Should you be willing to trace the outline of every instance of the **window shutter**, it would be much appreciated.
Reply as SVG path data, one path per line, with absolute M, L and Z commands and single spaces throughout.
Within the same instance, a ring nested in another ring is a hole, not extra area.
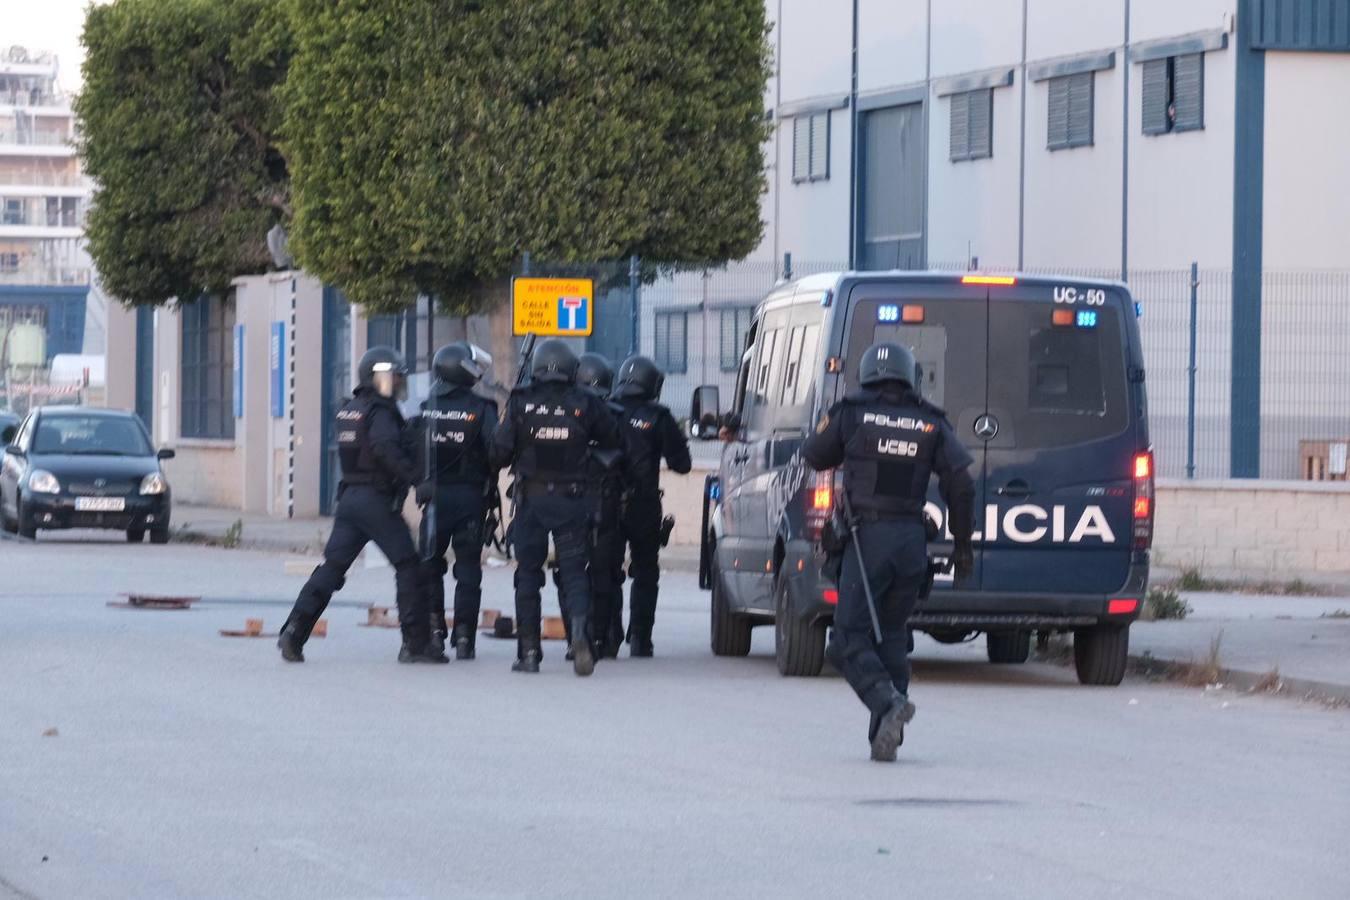
M 803 181 L 809 179 L 810 149 L 810 130 L 809 117 L 799 116 L 793 119 L 793 162 L 792 177 L 794 181 Z
M 1143 133 L 1152 135 L 1163 134 L 1169 131 L 1171 126 L 1168 114 L 1168 107 L 1170 102 L 1169 79 L 1170 59 L 1158 59 L 1142 62 L 1142 102 L 1141 121 Z
M 810 156 L 810 170 L 809 174 L 811 179 L 824 179 L 829 177 L 829 111 L 810 116 L 811 151 Z
M 1048 80 L 1048 124 L 1047 145 L 1049 149 L 1059 149 L 1069 146 L 1069 78 L 1057 77 Z
M 1175 109 L 1175 118 L 1172 124 L 1174 131 L 1203 129 L 1203 53 L 1180 55 L 1173 59 L 1173 102 Z
M 970 158 L 969 125 L 969 101 L 970 95 L 966 93 L 957 93 L 950 96 L 950 158 L 953 162 Z
M 736 349 L 737 317 L 739 310 L 731 309 L 725 309 L 720 312 L 720 334 L 719 345 L 720 367 L 724 372 L 736 369 L 739 361 Z
M 992 153 L 992 87 L 970 92 L 968 96 L 969 124 L 969 157 L 973 159 L 990 157 Z
M 1066 79 L 1068 96 L 1067 145 L 1071 147 L 1086 146 L 1093 144 L 1093 128 L 1094 112 L 1093 81 L 1094 73 L 1086 72 L 1070 76 Z

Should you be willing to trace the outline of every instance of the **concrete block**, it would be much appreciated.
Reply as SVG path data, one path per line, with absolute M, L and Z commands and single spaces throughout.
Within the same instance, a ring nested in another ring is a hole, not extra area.
M 1237 523 L 1235 511 L 1232 507 L 1212 506 L 1196 508 L 1197 516 L 1196 527 L 1202 532 L 1232 531 Z
M 1336 503 L 1328 502 L 1329 498 L 1320 498 L 1322 502 L 1308 505 L 1311 513 L 1315 508 L 1316 516 L 1309 516 L 1309 525 L 1315 524 L 1318 529 L 1337 532 L 1350 527 L 1350 515 L 1338 509 Z
M 1197 523 L 1197 515 L 1196 508 L 1192 505 L 1183 505 L 1160 501 L 1157 507 L 1156 518 L 1157 524 L 1183 528 L 1194 528 Z
M 1301 507 L 1293 507 L 1285 509 L 1279 509 L 1274 516 L 1273 526 L 1281 530 L 1296 531 L 1315 526 L 1317 521 L 1317 510 L 1314 504 L 1309 503 Z
M 1312 528 L 1302 530 L 1297 533 L 1300 545 L 1311 550 L 1341 550 L 1340 532 L 1330 529 Z
M 1316 551 L 1309 549 L 1296 549 L 1273 549 L 1273 570 L 1282 577 L 1293 578 L 1299 577 L 1304 573 L 1315 571 L 1316 567 Z
M 1316 554 L 1316 571 L 1324 573 L 1343 573 L 1350 574 L 1350 551 L 1344 550 L 1318 550 Z
M 1339 549 L 1347 551 L 1350 551 L 1350 529 L 1339 531 Z
M 1265 546 L 1278 549 L 1283 548 L 1293 549 L 1308 545 L 1309 532 L 1305 530 L 1285 529 L 1276 527 L 1265 529 L 1258 535 L 1254 529 L 1248 529 L 1247 532 L 1257 539 L 1258 543 L 1252 544 L 1253 547 Z
M 1234 554 L 1234 567 L 1241 570 L 1259 572 L 1271 572 L 1275 567 L 1275 551 L 1267 549 L 1237 549 Z

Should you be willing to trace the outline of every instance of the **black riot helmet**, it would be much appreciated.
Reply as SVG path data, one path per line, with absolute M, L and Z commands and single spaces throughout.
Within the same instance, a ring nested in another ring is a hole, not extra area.
M 863 354 L 859 367 L 859 382 L 865 387 L 889 381 L 901 382 L 912 390 L 918 381 L 916 360 L 911 350 L 900 344 L 892 342 L 880 342 L 868 348 Z
M 616 396 L 653 400 L 659 398 L 665 378 L 664 374 L 652 359 L 636 353 L 624 361 L 619 370 L 615 392 Z
M 491 355 L 475 345 L 464 342 L 455 342 L 439 348 L 433 357 L 433 370 L 437 381 L 445 384 L 471 387 L 478 383 L 491 365 Z
M 534 350 L 531 371 L 531 382 L 573 383 L 576 377 L 578 366 L 578 358 L 571 348 L 562 340 L 555 338 L 549 338 L 539 343 Z
M 397 351 L 389 347 L 377 346 L 367 350 L 358 363 L 358 387 L 369 389 L 386 398 L 400 400 L 406 398 L 406 382 L 407 370 L 402 355 Z
M 614 377 L 613 370 L 608 361 L 603 355 L 593 352 L 586 352 L 579 357 L 576 373 L 576 381 L 579 386 L 598 397 L 603 398 L 609 395 L 613 385 Z

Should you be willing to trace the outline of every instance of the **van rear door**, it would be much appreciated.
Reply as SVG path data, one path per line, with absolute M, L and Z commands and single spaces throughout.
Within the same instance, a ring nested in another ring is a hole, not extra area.
M 1020 281 L 1015 285 L 990 287 L 987 419 L 980 434 L 985 450 L 984 507 L 977 517 L 982 549 L 982 591 L 1108 593 L 1125 584 L 1131 556 L 1134 464 L 1139 441 L 1132 412 L 1128 365 L 1128 315 L 1134 315 L 1123 293 L 1102 285 Z
M 859 389 L 857 362 L 869 346 L 878 341 L 894 341 L 912 348 L 922 371 L 922 396 L 946 411 L 957 435 L 975 459 L 970 472 L 977 483 L 976 510 L 983 509 L 983 447 L 972 437 L 976 422 L 987 410 L 987 348 L 990 337 L 988 313 L 989 291 L 984 285 L 965 285 L 954 279 L 941 281 L 863 282 L 851 290 L 844 353 L 847 393 Z M 973 578 L 962 585 L 967 589 L 977 589 L 981 579 L 981 546 L 975 545 L 976 564 Z M 929 492 L 929 501 L 946 516 L 935 478 Z M 935 584 L 935 590 L 950 589 L 950 581 Z

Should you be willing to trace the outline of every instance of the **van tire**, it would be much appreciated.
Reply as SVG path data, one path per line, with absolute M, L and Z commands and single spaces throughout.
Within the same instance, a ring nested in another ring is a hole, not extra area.
M 711 580 L 711 649 L 714 655 L 744 657 L 750 653 L 752 624 L 747 617 L 734 614 L 727 600 L 725 589 L 721 586 L 720 579 L 714 574 Z
M 778 669 L 781 675 L 792 677 L 814 677 L 820 674 L 823 667 L 827 633 L 824 624 L 807 622 L 791 613 L 786 576 L 779 574 L 774 581 L 775 627 L 775 650 Z
M 1124 678 L 1128 660 L 1128 626 L 1099 625 L 1094 627 L 1077 629 L 1074 633 L 1074 659 L 1079 682 L 1084 685 L 1107 686 L 1118 686 Z
M 989 661 L 994 664 L 1023 664 L 1029 659 L 1031 644 L 1031 632 L 1025 630 L 986 633 L 986 648 Z

